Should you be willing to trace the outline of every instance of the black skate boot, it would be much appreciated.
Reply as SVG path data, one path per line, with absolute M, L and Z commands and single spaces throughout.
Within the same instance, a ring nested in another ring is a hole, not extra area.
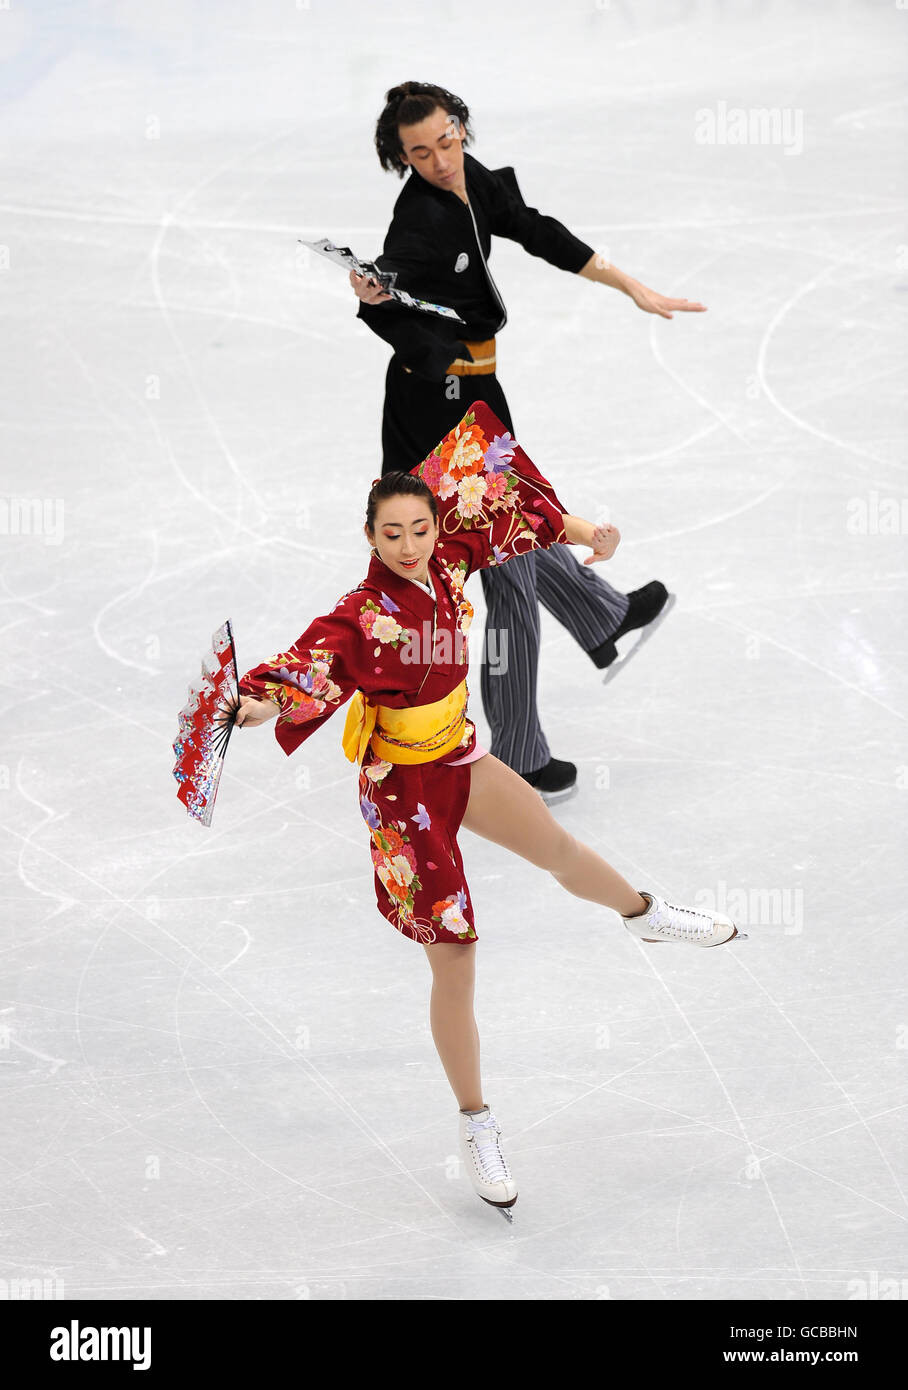
M 673 606 L 675 598 L 660 581 L 654 580 L 627 595 L 629 604 L 626 616 L 611 637 L 589 652 L 590 657 L 598 668 L 607 670 L 604 683 L 608 682 L 626 664 L 658 626 Z M 647 629 L 623 657 L 618 660 L 617 641 L 630 632 L 642 628 Z
M 520 774 L 529 784 L 537 790 L 547 804 L 552 804 L 566 799 L 571 796 L 576 789 L 577 781 L 577 767 L 572 763 L 551 758 L 547 764 L 534 772 Z

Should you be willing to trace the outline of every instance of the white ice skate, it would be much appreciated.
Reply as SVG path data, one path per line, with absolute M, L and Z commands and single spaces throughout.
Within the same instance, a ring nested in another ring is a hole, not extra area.
M 646 911 L 639 916 L 622 918 L 626 927 L 634 936 L 645 942 L 680 941 L 703 947 L 711 947 L 726 943 L 734 938 L 747 939 L 747 934 L 739 932 L 735 924 L 724 914 L 675 905 L 642 890 L 638 890 L 649 905 Z
M 468 1176 L 476 1193 L 487 1203 L 497 1208 L 509 1223 L 513 1222 L 512 1208 L 517 1200 L 517 1185 L 509 1170 L 500 1145 L 501 1128 L 487 1105 L 477 1114 L 459 1113 L 459 1141 L 460 1153 Z

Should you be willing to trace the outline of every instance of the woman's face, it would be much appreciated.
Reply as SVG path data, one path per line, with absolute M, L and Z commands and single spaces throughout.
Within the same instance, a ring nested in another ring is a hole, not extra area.
M 367 536 L 382 560 L 392 571 L 408 578 L 428 582 L 428 561 L 433 551 L 438 534 L 438 523 L 434 520 L 428 503 L 421 498 L 405 495 L 382 499 L 377 505 L 374 534 Z

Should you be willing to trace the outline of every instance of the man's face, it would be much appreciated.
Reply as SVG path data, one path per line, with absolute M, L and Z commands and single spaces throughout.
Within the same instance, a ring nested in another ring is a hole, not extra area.
M 463 183 L 464 152 L 462 143 L 463 125 L 438 106 L 430 115 L 417 124 L 399 126 L 399 133 L 403 148 L 401 157 L 404 164 L 410 164 L 428 183 L 445 190 L 450 190 Z

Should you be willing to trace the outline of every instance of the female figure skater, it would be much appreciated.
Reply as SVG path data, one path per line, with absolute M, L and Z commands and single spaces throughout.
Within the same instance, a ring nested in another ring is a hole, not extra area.
M 525 779 L 478 745 L 467 711 L 467 637 L 473 610 L 462 589 L 470 572 L 555 543 L 588 545 L 587 564 L 611 558 L 621 537 L 613 525 L 598 526 L 566 513 L 555 492 L 486 404 L 478 400 L 426 459 L 409 473 L 388 473 L 372 485 L 364 531 L 373 549 L 367 577 L 286 649 L 241 677 L 237 727 L 253 727 L 276 717 L 275 738 L 288 755 L 352 696 L 342 742 L 347 758 L 358 763 L 360 808 L 368 829 L 378 909 L 401 934 L 424 945 L 433 974 L 430 1020 L 434 1042 L 460 1109 L 458 1144 L 476 1194 L 510 1218 L 518 1191 L 502 1152 L 499 1125 L 482 1095 L 473 994 L 477 931 L 456 832 L 462 824 L 550 872 L 570 893 L 618 912 L 633 935 L 644 941 L 677 941 L 711 948 L 737 936 L 736 926 L 724 915 L 680 907 L 631 887 L 607 862 L 564 830 Z

